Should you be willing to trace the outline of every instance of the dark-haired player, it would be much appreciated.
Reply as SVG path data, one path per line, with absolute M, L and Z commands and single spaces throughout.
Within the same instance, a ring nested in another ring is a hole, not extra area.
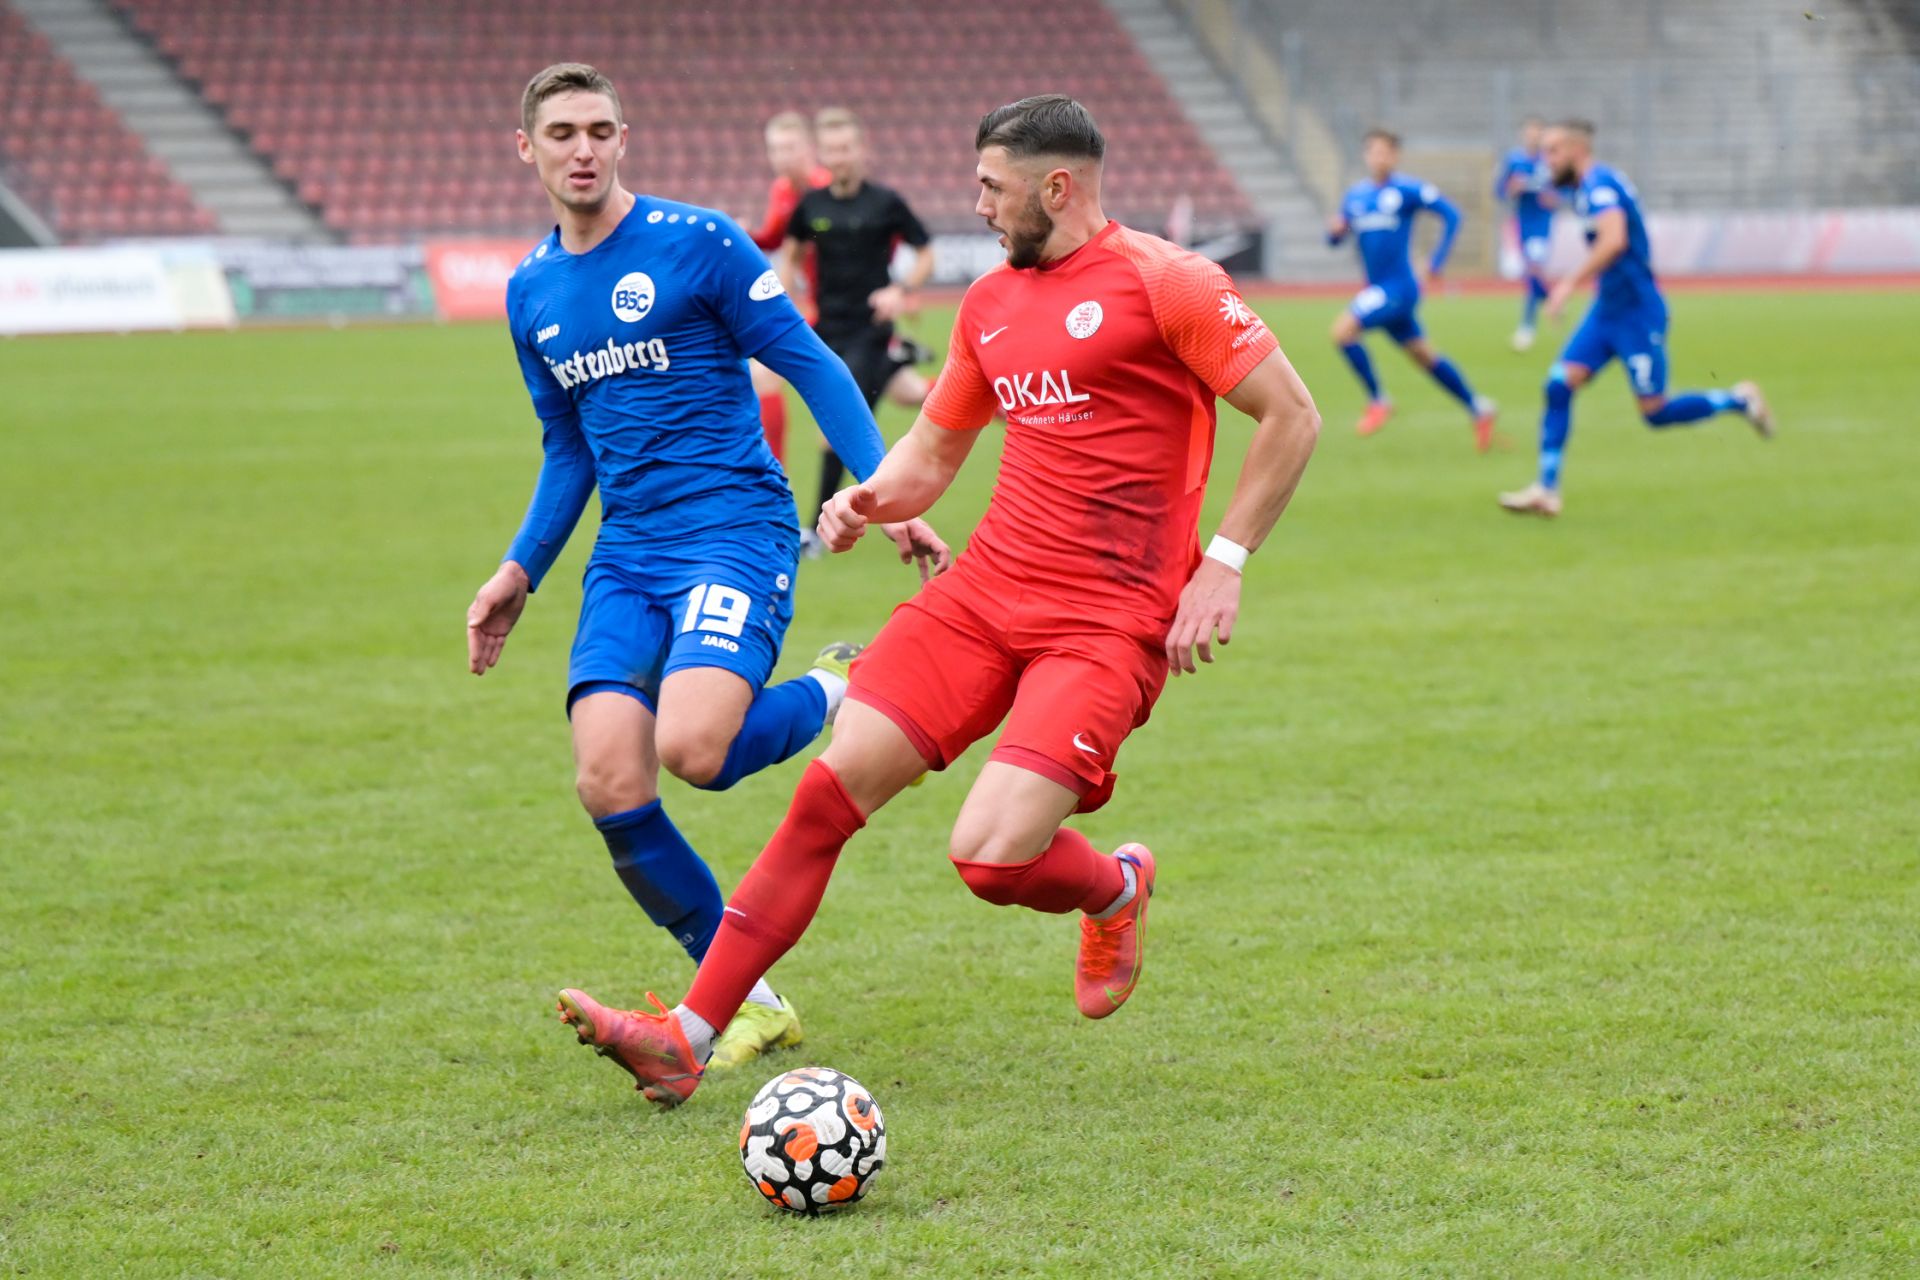
M 820 519 L 820 536 L 837 552 L 851 547 L 871 523 L 925 512 L 949 486 L 996 409 L 1008 420 L 998 486 L 959 566 L 899 609 L 859 661 L 830 748 L 805 771 L 785 820 L 731 899 L 715 942 L 682 1006 L 652 1014 L 606 1008 L 576 989 L 560 994 L 561 1011 L 583 1039 L 628 1068 L 650 1100 L 674 1106 L 695 1090 L 718 1028 L 810 924 L 842 848 L 877 810 L 927 768 L 943 769 L 1004 721 L 1006 726 L 957 817 L 949 853 L 967 887 L 987 902 L 1082 916 L 1074 994 L 1084 1016 L 1102 1018 L 1128 1000 L 1140 976 L 1155 857 L 1138 843 L 1104 854 L 1062 822 L 1109 799 L 1117 751 L 1148 715 L 1169 673 L 1191 672 L 1232 634 L 1244 565 L 1283 512 L 1311 453 L 1319 423 L 1310 397 L 1270 333 L 1215 263 L 1107 220 L 1100 205 L 1104 139 L 1081 104 L 1052 94 L 994 109 L 977 128 L 978 211 L 1007 247 L 1007 262 L 973 284 L 958 311 L 948 365 L 917 421 L 868 481 L 833 496 Z M 1216 395 L 1258 423 L 1220 533 L 1203 554 L 1195 536 L 1214 444 Z
M 1329 222 L 1327 244 L 1337 246 L 1351 233 L 1355 238 L 1368 283 L 1334 321 L 1330 334 L 1368 393 L 1368 406 L 1355 428 L 1360 435 L 1371 435 L 1385 425 L 1393 407 L 1383 391 L 1361 337 L 1363 330 L 1380 328 L 1469 412 L 1477 447 L 1484 452 L 1491 444 L 1496 412 L 1492 401 L 1475 395 L 1458 368 L 1426 339 L 1417 312 L 1423 287 L 1410 261 L 1415 214 L 1427 209 L 1442 218 L 1443 230 L 1424 273 L 1429 285 L 1441 274 L 1462 221 L 1459 211 L 1432 185 L 1396 172 L 1400 151 L 1400 138 L 1384 129 L 1373 129 L 1365 137 L 1363 160 L 1369 176 L 1348 189 L 1339 212 Z
M 1693 424 L 1725 412 L 1743 415 L 1763 439 L 1774 435 L 1774 419 L 1757 384 L 1745 380 L 1728 389 L 1666 395 L 1668 311 L 1652 270 L 1650 244 L 1632 184 L 1623 176 L 1592 157 L 1593 126 L 1584 120 L 1569 120 L 1550 127 L 1544 136 L 1544 156 L 1554 186 L 1574 188 L 1573 211 L 1582 219 L 1590 253 L 1577 271 L 1556 283 L 1544 304 L 1548 317 L 1557 317 L 1580 286 L 1597 280 L 1595 301 L 1548 374 L 1536 483 L 1498 497 L 1502 507 L 1512 512 L 1553 518 L 1563 510 L 1559 482 L 1574 393 L 1616 356 L 1621 360 L 1645 423 L 1657 429 Z

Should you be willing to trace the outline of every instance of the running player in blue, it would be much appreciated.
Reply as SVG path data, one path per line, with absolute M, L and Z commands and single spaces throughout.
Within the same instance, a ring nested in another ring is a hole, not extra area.
M 1425 208 L 1441 217 L 1444 228 L 1424 275 L 1428 285 L 1440 277 L 1461 224 L 1461 212 L 1432 185 L 1395 172 L 1400 154 L 1400 138 L 1381 128 L 1367 133 L 1362 157 L 1369 176 L 1346 192 L 1340 212 L 1330 220 L 1327 241 L 1335 247 L 1354 234 L 1368 283 L 1334 322 L 1330 334 L 1368 392 L 1369 405 L 1355 428 L 1360 435 L 1371 435 L 1385 425 L 1393 407 L 1383 392 L 1361 337 L 1363 330 L 1381 328 L 1466 409 L 1473 422 L 1476 445 L 1483 452 L 1491 445 L 1495 416 L 1493 401 L 1475 395 L 1456 366 L 1431 346 L 1416 315 L 1422 287 L 1411 262 L 1411 241 L 1416 214 Z
M 1654 429 L 1692 424 L 1725 412 L 1743 415 L 1763 439 L 1774 435 L 1774 420 L 1758 385 L 1748 380 L 1727 389 L 1666 395 L 1668 313 L 1652 270 L 1649 241 L 1633 186 L 1622 174 L 1596 162 L 1592 154 L 1593 124 L 1571 119 L 1548 128 L 1544 138 L 1544 155 L 1553 185 L 1574 188 L 1573 210 L 1582 220 L 1590 252 L 1578 271 L 1555 284 L 1543 307 L 1549 318 L 1558 318 L 1575 291 L 1589 281 L 1597 281 L 1596 300 L 1552 367 L 1546 383 L 1537 483 L 1499 497 L 1500 505 L 1511 512 L 1551 517 L 1561 513 L 1560 476 L 1574 393 L 1615 357 L 1621 358 L 1644 421 Z
M 646 913 L 699 963 L 720 922 L 724 904 L 715 878 L 664 812 L 658 786 L 659 767 L 700 788 L 720 790 L 801 750 L 820 734 L 843 698 L 852 646 L 830 646 L 805 676 L 767 687 L 791 614 L 798 545 L 794 498 L 761 432 L 747 361 L 755 357 L 796 386 L 840 456 L 864 479 L 885 450 L 860 388 L 793 307 L 773 269 L 743 230 L 722 213 L 628 192 L 617 178 L 628 135 L 614 86 L 594 68 L 561 63 L 536 75 L 523 94 L 519 155 L 536 169 L 559 224 L 522 262 L 507 284 L 508 321 L 521 370 L 544 433 L 544 461 L 526 518 L 497 572 L 479 591 L 467 617 L 470 670 L 478 676 L 493 666 L 522 610 L 563 547 L 597 486 L 603 515 L 587 570 L 567 689 L 579 798 L 604 839 L 619 878 Z M 801 1037 L 792 1006 L 763 985 L 729 1029 L 731 1066 Z M 919 559 L 922 575 L 945 569 L 952 556 L 931 529 L 916 520 L 889 529 L 904 561 Z
M 1545 123 L 1539 116 L 1528 116 L 1521 125 L 1519 145 L 1506 152 L 1494 183 L 1494 198 L 1511 207 L 1523 266 L 1525 291 L 1522 318 L 1510 341 L 1514 351 L 1528 351 L 1534 343 L 1538 307 L 1548 294 L 1545 271 L 1549 255 L 1552 219 L 1558 200 L 1540 153 Z

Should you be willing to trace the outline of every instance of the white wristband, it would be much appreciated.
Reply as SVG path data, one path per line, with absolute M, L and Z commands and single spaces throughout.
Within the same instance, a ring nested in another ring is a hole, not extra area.
M 1242 572 L 1251 554 L 1249 549 L 1230 540 L 1221 535 L 1215 534 L 1204 553 L 1206 557 L 1214 559 L 1237 572 Z

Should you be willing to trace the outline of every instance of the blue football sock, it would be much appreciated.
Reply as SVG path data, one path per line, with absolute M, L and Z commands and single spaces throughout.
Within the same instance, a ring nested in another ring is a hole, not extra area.
M 718 884 L 707 866 L 680 834 L 657 799 L 649 804 L 594 820 L 610 851 L 614 868 L 631 895 L 654 923 L 667 930 L 697 963 L 703 958 L 721 921 L 724 904 Z
M 817 680 L 804 676 L 761 690 L 747 711 L 742 727 L 731 744 L 719 773 L 700 787 L 710 791 L 724 791 L 759 770 L 788 759 L 817 738 L 824 726 L 828 707 L 826 692 Z
M 1475 400 L 1473 392 L 1456 366 L 1447 357 L 1439 356 L 1430 370 L 1433 379 L 1464 405 L 1470 412 L 1474 412 Z
M 1527 281 L 1527 289 L 1523 305 L 1522 326 L 1529 329 L 1534 328 L 1540 303 L 1544 300 L 1548 292 L 1544 284 L 1538 276 L 1528 276 Z
M 1564 451 L 1571 424 L 1572 387 L 1557 373 L 1548 380 L 1545 389 L 1546 405 L 1542 420 L 1539 459 L 1539 484 L 1546 489 L 1557 490 Z
M 1341 351 L 1366 389 L 1370 400 L 1378 401 L 1381 397 L 1381 390 L 1366 348 L 1359 341 L 1341 346 Z
M 1657 428 L 1695 423 L 1721 413 L 1744 408 L 1740 400 L 1729 391 L 1716 390 L 1705 392 L 1687 392 L 1672 397 L 1660 408 L 1644 416 L 1648 425 Z

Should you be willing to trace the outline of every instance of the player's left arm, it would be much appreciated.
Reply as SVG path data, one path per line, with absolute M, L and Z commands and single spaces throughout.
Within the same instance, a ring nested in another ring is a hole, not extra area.
M 915 308 L 916 295 L 931 280 L 936 260 L 929 233 L 908 205 L 896 195 L 892 219 L 895 231 L 902 241 L 914 250 L 914 258 L 904 280 L 881 288 L 868 297 L 877 322 L 890 323 Z
M 1461 210 L 1429 183 L 1421 192 L 1421 205 L 1440 217 L 1443 225 L 1441 234 L 1430 260 L 1427 273 L 1427 282 L 1431 283 L 1440 277 L 1455 245 L 1463 220 Z
M 1319 432 L 1320 418 L 1310 394 L 1283 351 L 1275 347 L 1224 396 L 1231 407 L 1255 420 L 1255 431 L 1217 535 L 1181 595 L 1178 610 L 1165 642 L 1169 668 L 1173 675 L 1196 672 L 1195 650 L 1201 662 L 1213 662 L 1213 640 L 1228 644 L 1239 610 L 1244 559 L 1264 543 L 1289 503 L 1311 455 Z
M 1629 237 L 1626 211 L 1616 205 L 1601 211 L 1594 218 L 1595 237 L 1587 257 L 1573 273 L 1555 283 L 1544 304 L 1547 316 L 1557 318 L 1576 291 L 1605 272 L 1628 249 Z

